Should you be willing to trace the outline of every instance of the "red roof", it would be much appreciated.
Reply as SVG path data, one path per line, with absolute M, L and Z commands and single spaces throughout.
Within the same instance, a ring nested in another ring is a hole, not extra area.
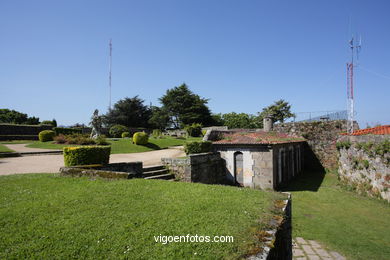
M 354 131 L 351 135 L 356 136 L 371 134 L 376 135 L 389 135 L 390 133 L 390 125 L 383 125 L 385 126 L 380 126 L 376 127 L 363 129 Z M 345 133 L 343 133 L 343 135 L 348 135 Z
M 285 143 L 302 142 L 306 140 L 301 137 L 296 137 L 288 135 L 283 133 L 271 132 L 266 132 L 262 131 L 260 132 L 252 132 L 250 133 L 246 132 L 242 132 L 230 134 L 225 134 L 221 140 L 213 142 L 213 144 L 278 144 Z

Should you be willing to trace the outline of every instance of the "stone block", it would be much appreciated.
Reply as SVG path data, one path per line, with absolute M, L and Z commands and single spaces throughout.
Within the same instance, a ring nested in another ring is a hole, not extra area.
M 321 258 L 317 255 L 307 255 L 308 259 L 311 260 L 321 260 Z
M 315 253 L 311 247 L 312 246 L 306 245 L 302 245 L 302 247 L 305 252 L 305 253 L 309 255 L 310 254 L 314 255 Z
M 293 256 L 295 257 L 304 256 L 304 252 L 300 249 L 293 249 Z
M 312 240 L 308 240 L 308 241 L 313 248 L 321 248 L 321 244 L 320 246 L 316 241 Z

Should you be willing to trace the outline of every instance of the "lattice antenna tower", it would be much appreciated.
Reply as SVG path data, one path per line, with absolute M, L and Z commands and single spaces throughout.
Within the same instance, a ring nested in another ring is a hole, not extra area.
M 355 42 L 355 38 L 353 35 L 350 41 L 349 40 L 349 44 L 351 51 L 351 62 L 347 64 L 347 93 L 348 113 L 347 130 L 348 134 L 352 134 L 354 130 L 354 117 L 355 113 L 354 108 L 354 67 L 357 67 L 359 58 L 359 54 L 361 47 L 361 37 L 358 39 L 360 40 Z
M 109 110 L 111 110 L 111 91 L 112 87 L 111 83 L 112 79 L 112 39 L 110 39 L 109 44 Z

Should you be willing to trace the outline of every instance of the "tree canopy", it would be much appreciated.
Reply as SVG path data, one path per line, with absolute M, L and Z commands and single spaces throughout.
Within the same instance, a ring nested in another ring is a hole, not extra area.
M 106 126 L 110 126 L 118 124 L 123 125 L 129 127 L 147 127 L 149 126 L 148 122 L 151 116 L 151 109 L 143 104 L 144 100 L 140 99 L 137 95 L 136 97 L 130 98 L 126 97 L 126 98 L 120 100 L 115 104 L 113 108 L 108 111 L 106 115 L 103 116 L 103 121 Z
M 14 110 L 6 109 L 0 109 L 0 123 L 20 124 L 26 124 L 35 125 L 39 124 L 39 118 L 37 117 L 28 117 L 28 115 Z
M 170 118 L 168 112 L 163 108 L 158 107 L 156 106 L 152 106 L 151 109 L 151 116 L 148 122 L 151 128 L 152 127 L 153 129 L 157 129 L 164 130 L 170 123 Z
M 271 116 L 272 117 L 274 122 L 279 122 L 283 123 L 286 119 L 293 117 L 295 117 L 295 114 L 291 112 L 291 105 L 287 102 L 282 99 L 279 99 L 281 100 L 276 101 L 271 105 L 267 107 L 263 108 L 262 112 L 259 113 L 259 117 L 262 119 L 267 116 Z
M 262 122 L 259 121 L 258 117 L 255 116 L 250 114 L 243 113 L 239 113 L 231 112 L 232 113 L 220 114 L 219 113 L 220 119 L 224 125 L 231 129 L 234 128 L 258 128 L 262 127 Z
M 199 123 L 203 125 L 208 125 L 212 124 L 212 119 L 210 110 L 206 104 L 208 103 L 208 100 L 200 97 L 199 95 L 195 94 L 190 90 L 186 84 L 181 85 L 167 90 L 165 95 L 159 99 L 163 106 L 162 109 L 167 112 L 171 122 L 175 128 L 183 127 L 184 125 L 188 125 L 194 123 Z

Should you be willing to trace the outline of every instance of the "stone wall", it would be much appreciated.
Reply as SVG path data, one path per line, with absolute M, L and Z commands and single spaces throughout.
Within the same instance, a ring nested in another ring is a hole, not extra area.
M 339 175 L 340 181 L 360 193 L 364 193 L 372 196 L 379 197 L 390 202 L 390 152 L 388 151 L 382 155 L 378 145 L 383 144 L 385 141 L 390 142 L 390 136 L 382 135 L 366 135 L 364 136 L 346 136 L 340 137 L 338 141 L 339 153 Z
M 304 137 L 307 141 L 307 145 L 305 148 L 305 168 L 336 168 L 338 160 L 336 145 L 336 142 L 340 134 L 347 131 L 347 120 L 336 120 L 334 121 L 326 121 L 304 122 L 294 122 L 290 123 L 276 124 L 273 126 L 273 130 L 279 132 L 287 133 L 291 135 L 300 136 Z M 357 123 L 355 123 L 355 129 L 359 129 Z
M 238 152 L 242 153 L 243 157 L 243 186 L 252 188 L 267 189 L 273 189 L 273 169 L 272 150 L 266 145 L 261 146 L 259 145 L 256 146 L 246 145 L 239 146 L 235 145 L 230 146 L 224 145 L 213 145 L 214 149 L 219 152 L 226 163 L 226 175 L 227 179 L 230 183 L 235 184 L 234 154 Z
M 224 167 L 225 168 L 224 162 L 221 158 L 219 153 L 201 153 L 199 154 L 194 154 L 190 155 L 186 158 L 161 158 L 162 162 L 175 176 L 177 180 L 188 182 L 196 182 L 208 184 L 225 184 L 226 182 Z
M 246 259 L 251 260 L 288 260 L 292 259 L 292 213 L 291 196 L 288 192 L 286 195 L 288 196 L 286 200 L 276 202 L 275 208 L 278 208 L 281 212 L 280 214 L 273 217 L 268 225 L 270 229 L 261 233 L 263 233 L 262 241 L 263 239 L 264 244 L 257 254 L 246 257 Z
M 304 163 L 305 161 L 304 157 L 305 151 L 304 147 L 308 144 L 306 143 L 291 143 L 287 144 L 283 144 L 273 145 L 273 177 L 274 189 L 279 189 L 288 186 L 289 183 L 302 172 Z
M 223 158 L 226 163 L 226 174 L 227 178 L 231 183 L 235 183 L 235 177 L 234 154 L 238 152 L 242 153 L 243 157 L 243 186 L 252 188 L 256 188 L 266 190 L 271 190 L 278 189 L 286 185 L 295 177 L 300 173 L 303 168 L 303 155 L 305 143 L 292 143 L 273 145 L 222 145 L 214 144 L 213 146 L 215 150 L 221 153 L 221 158 Z
M 128 163 L 113 163 L 106 165 L 86 165 L 82 166 L 60 167 L 60 174 L 63 176 L 82 177 L 80 176 L 99 177 L 113 179 L 122 179 L 141 178 L 143 171 L 143 162 L 132 162 Z

